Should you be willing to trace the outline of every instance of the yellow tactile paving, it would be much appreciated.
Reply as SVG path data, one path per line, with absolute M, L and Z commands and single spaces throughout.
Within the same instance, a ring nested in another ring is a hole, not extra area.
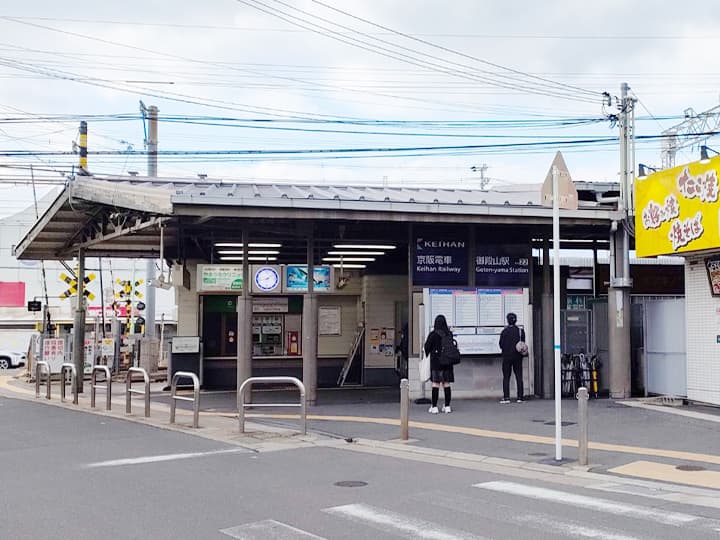
M 409 421 L 409 427 L 413 428 L 452 433 L 481 437 L 549 445 L 555 446 L 555 438 L 528 434 L 506 432 L 459 426 L 455 426 L 423 422 Z M 716 455 L 624 445 L 590 441 L 589 449 L 646 456 L 661 457 L 689 461 L 720 464 L 720 455 Z M 343 416 L 308 415 L 308 420 L 356 422 L 382 424 L 399 426 L 399 419 L 367 417 Z M 298 418 L 298 415 L 282 414 L 249 414 L 248 417 L 286 419 Z M 571 439 L 562 439 L 563 446 L 574 447 L 579 446 L 577 440 Z
M 637 461 L 608 470 L 609 472 L 632 477 L 669 482 L 716 489 L 720 489 L 720 472 L 707 470 L 703 471 L 682 471 L 677 469 L 676 466 L 666 464 L 647 461 Z

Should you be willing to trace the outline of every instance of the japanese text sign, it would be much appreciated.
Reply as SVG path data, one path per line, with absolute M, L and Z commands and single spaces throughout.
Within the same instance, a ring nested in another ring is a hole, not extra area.
M 418 285 L 466 285 L 468 277 L 468 261 L 467 240 L 463 237 L 456 235 L 444 235 L 436 233 L 416 237 L 414 253 L 413 276 L 413 284 Z
M 657 172 L 650 175 L 645 179 L 637 179 L 635 186 L 636 215 L 635 219 L 636 249 L 638 257 L 664 255 L 720 248 L 719 214 L 720 209 L 718 175 L 717 171 L 720 166 L 720 157 L 715 157 L 707 165 L 696 162 Z

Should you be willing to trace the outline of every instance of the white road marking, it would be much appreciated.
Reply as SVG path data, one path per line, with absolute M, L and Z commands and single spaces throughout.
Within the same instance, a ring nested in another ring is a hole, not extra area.
M 649 519 L 664 524 L 678 526 L 700 521 L 702 518 L 693 515 L 645 507 L 632 504 L 585 496 L 572 493 L 537 487 L 517 483 L 501 481 L 495 481 L 473 485 L 477 488 L 540 500 L 555 502 L 564 505 L 570 505 L 584 509 L 637 518 Z
M 568 521 L 564 521 L 560 518 L 554 516 L 551 518 L 546 516 L 533 514 L 514 518 L 517 521 L 524 524 L 528 524 L 534 527 L 539 528 L 545 531 L 552 531 L 574 538 L 586 538 L 608 540 L 639 540 L 638 537 L 619 534 L 607 529 L 592 528 Z
M 179 460 L 195 458 L 215 455 L 239 453 L 246 453 L 250 451 L 243 448 L 232 448 L 230 449 L 202 452 L 170 454 L 113 460 L 86 464 L 84 468 L 92 468 L 111 467 L 143 464 Z
M 465 532 L 443 527 L 435 523 L 385 510 L 361 503 L 325 508 L 323 512 L 342 517 L 358 523 L 366 524 L 383 531 L 390 531 L 404 538 L 430 540 L 483 540 L 483 537 L 476 536 Z
M 305 539 L 324 540 L 324 538 L 280 522 L 270 519 L 266 520 L 249 523 L 231 528 L 221 529 L 219 532 L 236 539 L 241 540 L 301 540 Z

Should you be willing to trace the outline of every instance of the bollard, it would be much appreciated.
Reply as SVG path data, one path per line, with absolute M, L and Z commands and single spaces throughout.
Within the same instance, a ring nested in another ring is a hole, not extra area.
M 407 441 L 409 437 L 409 380 L 405 378 L 400 380 L 400 416 L 401 440 Z
M 96 398 L 96 389 L 105 389 L 106 393 L 106 410 L 111 410 L 112 386 L 112 380 L 109 368 L 104 365 L 96 365 L 92 367 L 91 380 L 91 408 L 95 408 Z M 101 371 L 105 374 L 105 385 L 101 385 L 97 384 L 97 373 Z
M 66 385 L 67 373 L 69 372 L 71 376 L 71 390 L 73 394 L 73 404 L 78 405 L 78 395 L 76 382 L 77 374 L 75 365 L 71 363 L 64 363 L 61 365 L 60 376 L 60 394 L 61 402 L 65 403 L 66 397 Z
M 36 383 L 35 387 L 36 391 L 36 398 L 40 397 L 41 374 L 43 366 L 47 373 L 47 378 L 46 399 L 51 400 L 51 371 L 48 362 L 44 361 L 37 361 L 36 364 L 36 374 L 35 372 Z
M 578 391 L 577 395 L 578 405 L 578 424 L 579 428 L 578 451 L 579 458 L 578 459 L 580 465 L 585 467 L 588 463 L 588 404 L 589 396 L 587 388 L 581 387 Z

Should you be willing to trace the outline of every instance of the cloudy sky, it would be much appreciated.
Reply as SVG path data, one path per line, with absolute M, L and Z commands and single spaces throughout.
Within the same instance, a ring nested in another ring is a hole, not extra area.
M 708 2 L 607 0 L 603 2 L 460 0 L 358 0 L 354 1 L 274 0 L 141 1 L 64 3 L 39 0 L 5 4 L 0 10 L 0 172 L 0 217 L 32 202 L 31 171 L 38 182 L 58 182 L 77 160 L 71 153 L 82 114 L 88 117 L 90 150 L 108 153 L 89 157 L 90 170 L 97 174 L 146 173 L 146 158 L 128 153 L 144 151 L 144 128 L 138 102 L 160 107 L 160 150 L 178 152 L 160 157 L 159 175 L 274 181 L 478 186 L 481 173 L 495 186 L 542 181 L 557 149 L 561 149 L 575 180 L 616 180 L 619 160 L 617 142 L 604 140 L 618 134 L 606 117 L 618 109 L 603 105 L 602 92 L 618 95 L 624 80 L 637 98 L 637 134 L 653 136 L 682 121 L 683 110 L 691 107 L 699 112 L 718 106 L 720 71 L 718 16 L 708 9 Z M 637 143 L 637 162 L 660 165 L 660 141 Z M 678 163 L 698 159 L 697 147 L 689 147 L 677 156 Z M 50 187 L 41 183 L 37 191 L 41 197 Z

